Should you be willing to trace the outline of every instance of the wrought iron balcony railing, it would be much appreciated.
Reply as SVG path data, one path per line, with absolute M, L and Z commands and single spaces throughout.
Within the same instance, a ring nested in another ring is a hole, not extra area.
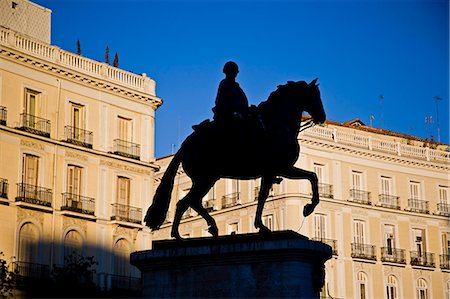
M 24 113 L 20 114 L 20 124 L 18 128 L 18 129 L 34 134 L 46 137 L 50 137 L 50 131 L 51 129 L 50 120 L 49 120 L 32 115 Z
M 450 217 L 450 204 L 441 202 L 437 204 L 437 211 L 439 215 L 448 217 L 449 215 Z
M 379 206 L 387 208 L 400 210 L 400 207 L 399 198 L 400 197 L 391 195 L 385 194 L 379 194 Z
M 408 210 L 414 212 L 429 214 L 429 203 L 428 201 L 411 198 L 409 199 L 408 200 Z
M 203 204 L 204 208 L 209 212 L 214 211 L 215 207 L 214 209 L 215 199 L 209 199 L 203 202 Z
M 50 269 L 48 265 L 41 264 L 37 263 L 26 262 L 20 261 L 18 261 L 13 263 L 13 269 L 15 273 L 19 276 L 19 281 L 21 277 L 22 278 L 40 279 L 44 280 L 50 278 Z
M 114 139 L 114 148 L 113 153 L 122 156 L 138 160 L 140 160 L 140 146 L 141 145 L 130 142 L 118 139 Z
M 450 270 L 450 264 L 449 259 L 450 255 L 448 254 L 441 254 L 440 257 L 440 267 L 441 269 Z
M 363 204 L 370 205 L 371 205 L 370 192 L 357 189 L 350 189 L 350 201 Z
M 330 198 L 332 199 L 333 197 L 333 185 L 329 184 L 322 183 L 318 183 L 318 188 L 319 194 L 321 197 Z
M 382 247 L 381 250 L 381 260 L 382 262 L 386 262 L 402 264 L 406 264 L 405 251 L 404 249 L 400 249 L 389 247 Z
M 376 260 L 375 247 L 376 246 L 359 243 L 352 243 L 351 246 L 351 257 L 356 258 L 371 260 Z
M 93 198 L 86 197 L 75 194 L 69 193 L 68 194 L 67 192 L 62 194 L 62 199 L 63 199 L 62 203 L 61 210 L 67 210 L 79 213 L 91 215 L 94 215 L 95 207 L 95 199 Z
M 0 197 L 3 198 L 8 198 L 8 180 L 6 179 L 0 178 Z
M 435 267 L 434 254 L 434 253 L 423 252 L 415 251 L 411 251 L 411 265 L 414 266 L 433 267 Z
M 142 209 L 140 208 L 130 206 L 116 203 L 117 204 L 112 204 L 112 211 L 111 220 L 115 220 L 133 223 L 140 224 L 141 224 L 142 216 Z
M 65 126 L 65 141 L 77 145 L 89 148 L 93 148 L 93 132 L 85 130 L 71 126 Z
M 2 106 L 0 106 L 0 125 L 6 125 L 7 119 L 7 111 L 6 107 Z
M 323 238 L 317 237 L 315 237 L 311 239 L 315 241 L 319 241 L 328 245 L 332 248 L 332 254 L 334 255 L 338 255 L 337 248 L 337 240 Z
M 222 198 L 222 208 L 227 208 L 235 206 L 239 204 L 239 200 L 240 192 L 236 192 L 226 195 L 225 194 Z
M 51 207 L 52 203 L 52 190 L 50 189 L 23 183 L 17 183 L 17 194 L 16 201 L 24 202 L 44 206 Z

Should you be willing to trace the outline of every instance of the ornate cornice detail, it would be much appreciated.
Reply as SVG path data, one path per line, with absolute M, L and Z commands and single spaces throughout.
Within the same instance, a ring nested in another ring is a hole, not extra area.
M 38 142 L 27 140 L 21 139 L 20 141 L 20 145 L 39 150 L 43 151 L 45 148 L 44 144 L 42 144 Z
M 79 153 L 74 152 L 70 151 L 66 151 L 65 156 L 68 157 L 73 158 L 84 161 L 88 161 L 88 157 Z
M 84 220 L 71 217 L 63 217 L 63 231 L 67 230 L 69 227 L 73 227 L 74 226 L 80 228 L 84 233 L 85 236 L 87 232 L 87 221 Z
M 41 225 L 42 226 L 44 219 L 44 213 L 36 211 L 34 211 L 29 209 L 25 209 L 19 208 L 17 211 L 17 223 L 19 223 L 27 219 L 31 219 L 30 218 L 38 221 Z
M 131 166 L 124 164 L 116 162 L 105 160 L 101 159 L 103 160 L 100 160 L 100 165 L 114 168 L 132 172 L 141 174 L 150 175 L 152 174 L 152 171 L 150 170 L 140 168 Z

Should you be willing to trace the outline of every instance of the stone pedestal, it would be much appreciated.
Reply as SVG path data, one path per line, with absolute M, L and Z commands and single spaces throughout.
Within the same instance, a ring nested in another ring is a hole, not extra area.
M 217 238 L 202 238 L 190 239 L 184 242 L 179 242 L 172 240 L 154 241 L 152 250 L 135 252 L 131 254 L 131 263 L 141 270 L 143 278 L 143 294 L 145 298 L 283 298 L 319 298 L 319 294 L 324 282 L 324 264 L 332 255 L 331 246 L 315 241 L 310 241 L 305 237 L 292 231 L 281 231 L 266 235 L 256 234 L 251 234 L 224 236 Z

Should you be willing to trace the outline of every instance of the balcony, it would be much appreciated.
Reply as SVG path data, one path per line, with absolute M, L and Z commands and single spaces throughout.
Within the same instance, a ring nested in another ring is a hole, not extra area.
M 214 211 L 215 209 L 214 207 L 215 199 L 209 199 L 203 202 L 203 204 L 204 208 L 209 212 Z
M 440 267 L 441 269 L 450 270 L 450 264 L 449 259 L 450 255 L 448 254 L 441 254 L 440 257 Z
M 43 206 L 47 207 L 51 207 L 52 203 L 52 190 L 38 186 L 22 183 L 17 183 L 17 193 L 16 202 L 23 202 Z
M 381 261 L 384 262 L 394 263 L 401 264 L 406 264 L 405 251 L 404 249 L 398 249 L 390 247 L 382 247 L 381 250 Z
M 4 198 L 7 199 L 8 197 L 8 180 L 6 179 L 0 178 L 0 198 Z
M 142 209 L 140 208 L 130 206 L 121 204 L 112 204 L 112 213 L 111 220 L 114 220 L 126 222 L 138 224 L 141 224 L 142 216 Z
M 450 215 L 450 204 L 441 202 L 437 204 L 437 211 L 438 215 L 449 217 Z
M 370 260 L 376 260 L 375 247 L 376 246 L 358 243 L 352 243 L 351 246 L 351 257 L 354 258 Z
M 17 276 L 17 283 L 20 285 L 25 283 L 31 280 L 46 280 L 50 279 L 50 269 L 48 265 L 36 263 L 18 261 L 13 263 L 13 270 Z
M 362 204 L 371 205 L 370 194 L 370 192 L 356 189 L 350 189 L 350 197 L 349 201 Z
M 51 130 L 50 120 L 49 120 L 32 115 L 23 113 L 24 114 L 20 114 L 20 124 L 18 128 L 19 129 L 33 134 L 42 136 L 46 137 L 50 137 L 50 128 Z
M 338 255 L 337 250 L 337 240 L 323 238 L 317 237 L 312 238 L 313 241 L 318 241 L 328 245 L 332 248 L 332 254 L 337 256 Z
M 222 208 L 227 208 L 235 206 L 239 204 L 239 197 L 240 193 L 239 192 L 235 192 L 227 195 L 224 195 L 222 198 Z
M 430 267 L 434 268 L 435 267 L 434 254 L 432 253 L 423 252 L 415 251 L 411 251 L 411 265 L 414 266 Z
M 138 160 L 140 160 L 140 145 L 126 141 L 118 139 L 114 139 L 114 148 L 113 152 L 114 154 Z
M 67 193 L 63 193 L 62 196 L 63 201 L 62 202 L 61 210 L 66 210 L 89 215 L 94 215 L 95 207 L 95 199 L 78 195 L 77 194 Z
M 70 126 L 65 126 L 65 141 L 76 145 L 92 149 L 93 145 L 93 132 L 74 127 Z
M 7 111 L 6 107 L 2 106 L 0 106 L 0 125 L 6 125 L 7 117 Z
M 331 184 L 319 183 L 318 184 L 318 189 L 320 197 L 328 198 L 332 199 L 333 197 L 333 187 Z
M 399 198 L 400 197 L 386 194 L 379 194 L 379 206 L 387 208 L 392 209 L 400 210 L 400 207 Z
M 417 199 L 410 199 L 412 198 L 408 199 L 408 210 L 412 212 L 422 213 L 427 214 L 429 214 L 429 205 L 428 201 L 421 200 Z

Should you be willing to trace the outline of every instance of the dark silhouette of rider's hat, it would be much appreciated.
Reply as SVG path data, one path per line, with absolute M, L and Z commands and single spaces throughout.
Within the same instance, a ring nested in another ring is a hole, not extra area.
M 234 62 L 233 61 L 230 61 L 226 62 L 223 68 L 223 72 L 226 74 L 235 74 L 239 73 L 238 65 Z

